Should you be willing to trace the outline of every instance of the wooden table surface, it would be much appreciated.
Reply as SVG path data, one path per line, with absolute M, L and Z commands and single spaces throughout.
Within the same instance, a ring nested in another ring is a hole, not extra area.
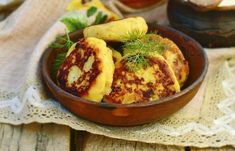
M 218 151 L 234 151 L 235 149 L 229 146 L 220 148 L 203 148 L 203 149 L 191 147 L 170 146 L 154 144 L 150 144 L 138 142 L 121 140 L 110 138 L 103 136 L 91 134 L 86 132 L 78 131 L 73 130 L 66 126 L 53 124 L 44 124 L 32 123 L 34 124 L 15 126 L 7 124 L 0 124 L 0 151 L 111 151 L 162 151 L 209 151 L 213 150 Z

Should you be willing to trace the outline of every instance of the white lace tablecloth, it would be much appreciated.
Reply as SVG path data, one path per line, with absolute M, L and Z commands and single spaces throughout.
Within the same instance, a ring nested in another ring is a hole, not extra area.
M 206 147 L 218 147 L 226 145 L 235 145 L 235 83 L 234 79 L 235 69 L 235 48 L 211 49 L 205 49 L 208 55 L 210 64 L 208 73 L 205 80 L 198 93 L 188 105 L 178 112 L 163 120 L 140 126 L 132 127 L 113 127 L 97 124 L 82 119 L 73 115 L 48 95 L 43 86 L 40 71 L 40 60 L 41 56 L 48 44 L 54 40 L 56 36 L 64 33 L 65 26 L 56 20 L 63 14 L 68 1 L 66 0 L 26 0 L 22 6 L 4 21 L 0 23 L 0 63 L 1 67 L 0 72 L 0 122 L 4 123 L 17 124 L 36 122 L 45 123 L 51 122 L 66 125 L 78 130 L 84 130 L 96 134 L 104 135 L 109 137 L 153 143 L 172 145 Z

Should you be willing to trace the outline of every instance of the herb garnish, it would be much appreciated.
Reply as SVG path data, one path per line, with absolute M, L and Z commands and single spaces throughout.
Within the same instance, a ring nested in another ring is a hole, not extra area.
M 137 54 L 124 56 L 124 58 L 127 60 L 127 64 L 126 65 L 129 71 L 134 72 L 140 70 L 138 69 L 146 68 L 149 64 L 148 60 L 146 59 L 144 54 L 140 53 Z
M 93 15 L 97 12 L 97 8 L 93 6 L 91 7 L 87 10 L 87 17 L 89 17 Z
M 63 16 L 60 20 L 61 22 L 65 24 L 69 32 L 73 32 L 77 30 L 82 29 L 86 27 L 87 27 L 88 23 L 86 22 L 88 22 L 86 16 L 82 14 L 75 12 L 71 12 L 69 13 L 65 16 Z
M 145 32 L 137 30 L 133 30 L 132 32 L 128 32 L 127 34 L 123 36 L 123 41 L 126 42 L 130 42 L 138 39 L 144 36 L 145 34 Z
M 54 42 L 48 47 L 55 49 L 64 49 L 64 52 L 60 53 L 58 53 L 55 59 L 52 69 L 52 76 L 56 77 L 56 75 L 61 65 L 64 61 L 66 57 L 67 52 L 69 49 L 74 43 L 74 42 L 70 40 L 68 33 L 69 32 L 66 32 L 66 36 L 60 36 L 56 38 L 55 42 Z
M 57 55 L 54 62 L 52 69 L 52 76 L 55 77 L 56 77 L 58 71 L 60 67 L 64 61 L 66 57 L 67 52 L 65 52 L 61 53 L 57 54 Z
M 55 41 L 56 42 L 54 42 L 48 47 L 55 49 L 64 49 L 68 50 L 74 43 L 74 42 L 70 40 L 68 33 L 69 32 L 66 32 L 66 36 L 58 36 Z
M 146 57 L 156 54 L 161 54 L 164 49 L 166 49 L 166 45 L 161 42 L 157 39 L 151 36 L 154 36 L 154 34 L 146 34 L 148 35 L 144 35 L 142 38 L 126 42 L 123 46 L 124 53 L 124 57 L 127 61 L 127 66 L 130 71 L 136 71 L 142 68 L 144 68 L 148 66 L 149 64 L 148 59 L 147 61 Z
M 59 68 L 65 59 L 66 58 L 66 54 L 69 49 L 74 43 L 74 42 L 70 40 L 69 35 L 69 33 L 73 32 L 77 30 L 83 29 L 88 26 L 88 18 L 86 17 L 90 17 L 96 14 L 97 14 L 95 17 L 95 21 L 91 25 L 103 23 L 107 20 L 108 16 L 107 15 L 102 13 L 101 11 L 97 12 L 98 10 L 96 7 L 92 6 L 87 10 L 87 14 L 85 15 L 79 13 L 73 12 L 72 12 L 65 16 L 60 19 L 61 22 L 64 23 L 67 28 L 65 36 L 58 36 L 55 41 L 49 47 L 53 49 L 64 49 L 64 51 L 63 53 L 59 53 L 56 58 L 53 66 L 52 73 L 53 76 L 56 76 L 57 73 Z
M 107 19 L 108 17 L 105 13 L 104 15 L 101 11 L 99 12 L 98 13 L 93 24 L 95 25 L 97 24 L 104 23 Z

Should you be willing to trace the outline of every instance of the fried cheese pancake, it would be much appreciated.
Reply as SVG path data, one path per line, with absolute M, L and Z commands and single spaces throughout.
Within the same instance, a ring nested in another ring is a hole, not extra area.
M 57 76 L 57 81 L 61 88 L 70 93 L 77 96 L 88 99 L 92 101 L 100 102 L 105 94 L 109 94 L 111 91 L 111 87 L 113 78 L 114 68 L 114 63 L 112 57 L 112 51 L 108 48 L 103 40 L 95 38 L 85 38 L 87 39 L 82 39 L 71 47 L 72 48 L 68 51 L 66 59 L 60 67 Z
M 85 38 L 88 37 L 94 37 L 105 40 L 106 41 L 112 41 L 123 42 L 131 39 L 128 38 L 133 38 L 133 37 L 130 36 L 134 33 L 137 33 L 134 38 L 139 38 L 140 38 L 147 33 L 148 27 L 145 21 L 142 17 L 131 17 L 133 18 L 129 18 L 115 21 L 103 24 L 86 27 L 83 32 Z
M 165 46 L 162 52 L 161 51 L 161 55 L 165 58 L 172 68 L 181 87 L 182 87 L 186 80 L 188 76 L 189 72 L 189 68 L 188 63 L 185 59 L 181 51 L 176 44 L 172 41 L 168 39 L 155 34 L 147 34 L 141 39 L 143 42 L 156 41 L 156 44 L 160 43 L 159 42 Z M 125 56 L 125 52 L 124 50 L 124 54 Z
M 127 66 L 127 62 L 124 58 L 115 64 L 115 69 L 113 82 L 112 87 L 112 92 L 108 95 L 106 95 L 104 99 L 106 102 L 115 103 L 125 104 L 138 103 L 152 101 L 156 101 L 157 99 L 167 97 L 176 93 L 180 91 L 180 87 L 174 73 L 172 69 L 165 59 L 160 55 L 150 56 L 145 58 L 149 61 L 149 66 L 146 67 L 134 72 L 129 70 Z
M 112 55 L 114 63 L 115 63 L 122 59 L 122 57 L 121 53 L 116 50 L 112 48 L 110 48 L 112 51 Z
M 181 87 L 182 87 L 185 82 L 187 79 L 189 72 L 189 67 L 188 62 L 184 57 L 181 51 L 175 43 L 167 38 L 164 38 L 160 36 L 158 36 L 161 42 L 167 46 L 165 50 L 163 51 L 161 55 L 166 59 L 172 68 Z

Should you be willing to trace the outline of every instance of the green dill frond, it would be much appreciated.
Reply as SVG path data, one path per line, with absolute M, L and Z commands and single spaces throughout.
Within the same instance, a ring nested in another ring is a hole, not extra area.
M 143 48 L 142 41 L 141 43 L 140 39 L 138 39 L 134 41 L 127 42 L 123 45 L 124 55 L 127 54 L 131 54 L 135 53 L 142 52 Z
M 49 45 L 49 48 L 56 49 L 64 48 L 64 44 L 66 41 L 65 37 L 63 36 L 58 36 L 54 42 Z
M 65 47 L 68 51 L 70 48 L 74 43 L 72 40 L 71 42 L 68 32 L 66 32 L 66 35 L 67 39 L 66 37 L 67 40 L 65 44 Z
M 52 76 L 55 77 L 56 77 L 58 71 L 61 65 L 64 61 L 66 57 L 67 52 L 63 52 L 65 53 L 61 53 L 57 54 L 57 55 L 54 62 L 52 69 Z
M 138 30 L 134 30 L 130 32 L 129 32 L 125 35 L 123 37 L 123 41 L 126 42 L 133 41 L 138 39 L 144 36 L 145 34 L 145 32 L 143 31 Z
M 146 34 L 148 35 L 144 35 L 141 39 L 139 39 L 132 41 L 124 43 L 123 47 L 124 53 L 125 56 L 127 54 L 142 53 L 146 55 L 154 54 L 155 53 L 160 54 L 168 47 L 159 40 L 155 38 L 155 39 L 152 38 L 153 34 Z
M 55 42 L 52 43 L 49 47 L 53 49 L 64 49 L 68 50 L 74 43 L 74 42 L 70 40 L 68 33 L 69 32 L 66 32 L 66 36 L 58 36 L 55 41 Z
M 158 38 L 153 35 L 155 34 L 147 34 L 148 35 L 144 35 L 142 38 L 131 41 L 124 43 L 123 48 L 123 53 L 127 61 L 127 65 L 130 70 L 135 71 L 148 65 L 148 61 L 145 57 L 150 56 L 156 54 L 161 54 L 167 47 L 166 45 L 161 42 Z
M 126 65 L 129 71 L 134 72 L 140 70 L 138 69 L 146 68 L 149 64 L 148 60 L 146 58 L 144 55 L 144 54 L 139 53 L 139 54 L 124 56 L 125 60 L 126 58 L 127 63 Z

